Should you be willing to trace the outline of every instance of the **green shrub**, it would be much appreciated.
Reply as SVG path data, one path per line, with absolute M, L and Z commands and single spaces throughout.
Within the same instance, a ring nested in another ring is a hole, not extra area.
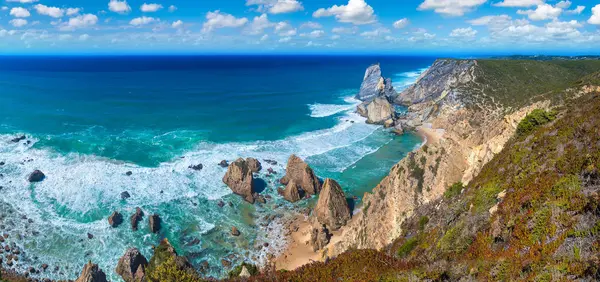
M 448 198 L 452 198 L 461 194 L 461 193 L 464 188 L 464 184 L 461 182 L 456 182 L 447 189 L 444 194 L 444 197 Z
M 426 216 L 422 216 L 419 220 L 419 228 L 422 232 L 429 221 L 429 218 Z
M 414 237 L 408 239 L 398 248 L 397 252 L 397 256 L 401 258 L 403 258 L 410 254 L 414 248 L 418 245 L 418 238 Z
M 161 263 L 147 272 L 147 277 L 148 281 L 159 282 L 196 282 L 203 281 L 199 276 L 190 269 L 183 268 L 177 265 L 176 256 L 171 256 Z
M 475 212 L 482 212 L 486 211 L 494 205 L 497 201 L 496 197 L 502 190 L 502 189 L 495 180 L 486 184 L 475 192 L 475 195 L 472 202 Z
M 518 125 L 517 130 L 517 134 L 520 136 L 525 135 L 533 131 L 537 127 L 552 121 L 556 118 L 557 112 L 553 111 L 546 111 L 542 109 L 535 109 L 522 120 Z

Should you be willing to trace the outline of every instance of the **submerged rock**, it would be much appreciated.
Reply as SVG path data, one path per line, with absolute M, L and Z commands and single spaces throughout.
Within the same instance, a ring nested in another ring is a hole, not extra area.
M 20 135 L 22 136 L 19 136 L 15 138 L 12 139 L 11 142 L 16 143 L 20 142 L 21 141 L 26 139 L 26 136 L 24 135 Z
M 235 227 L 232 227 L 231 230 L 231 234 L 232 236 L 236 236 L 236 237 L 241 235 L 240 231 Z
M 126 176 L 131 176 L 133 174 L 132 171 L 128 171 L 124 174 L 126 174 Z
M 120 195 L 122 200 L 123 200 L 127 199 L 131 197 L 129 193 L 126 191 L 122 192 Z
M 326 179 L 324 183 L 323 188 L 319 197 L 317 204 L 314 209 L 314 213 L 319 223 L 323 224 L 332 230 L 337 230 L 346 224 L 350 219 L 351 213 L 344 192 L 338 183 L 334 180 L 330 179 Z
M 250 158 L 246 158 L 246 161 L 250 169 L 253 173 L 257 173 L 258 172 L 262 169 L 262 165 L 261 164 L 257 159 L 249 157 Z
M 382 77 L 381 69 L 379 64 L 375 64 L 367 68 L 363 81 L 361 85 L 360 92 L 357 94 L 356 98 L 363 101 L 369 101 L 378 97 L 395 97 L 397 94 L 393 87 L 391 79 Z
M 150 232 L 153 233 L 158 233 L 161 227 L 161 219 L 159 215 L 158 214 L 154 214 L 150 216 L 149 217 L 149 224 Z
M 246 201 L 253 204 L 255 200 L 253 196 L 255 192 L 254 188 L 254 184 L 252 172 L 246 160 L 241 158 L 230 164 L 226 173 L 223 178 L 223 182 L 228 185 L 233 192 L 238 195 L 242 196 Z
M 108 222 L 111 227 L 115 228 L 119 226 L 123 221 L 123 217 L 122 216 L 119 212 L 115 211 L 114 211 L 108 219 Z
M 99 268 L 97 264 L 93 264 L 89 261 L 84 267 L 82 271 L 80 276 L 74 281 L 77 282 L 107 282 L 106 276 L 104 272 Z
M 305 192 L 309 195 L 315 195 L 319 193 L 321 189 L 321 184 L 319 180 L 310 166 L 301 159 L 295 155 L 291 155 L 288 161 L 286 171 L 286 175 L 279 181 L 286 186 L 290 181 L 294 180 L 301 188 Z
M 278 163 L 277 161 L 269 159 L 264 159 L 265 162 L 271 165 L 277 165 Z
M 137 231 L 138 229 L 139 222 L 143 219 L 144 212 L 138 207 L 137 206 L 136 211 L 130 218 L 130 220 L 132 228 L 133 231 Z
M 218 165 L 224 168 L 227 168 L 229 165 L 228 161 L 226 160 L 222 160 Z
M 34 170 L 28 177 L 28 181 L 32 183 L 36 182 L 40 182 L 44 180 L 45 176 L 45 175 L 42 171 L 38 170 Z
M 199 164 L 195 165 L 191 165 L 187 168 L 197 171 L 199 171 L 203 169 L 203 165 L 202 164 Z
M 124 281 L 129 282 L 140 282 L 145 280 L 145 269 L 147 268 L 148 262 L 146 258 L 136 248 L 132 248 L 127 250 L 125 254 L 119 259 L 118 264 L 115 270 L 116 273 L 123 278 Z

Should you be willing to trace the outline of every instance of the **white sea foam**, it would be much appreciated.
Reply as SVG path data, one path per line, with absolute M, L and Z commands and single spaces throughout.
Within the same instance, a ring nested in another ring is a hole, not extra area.
M 347 111 L 354 110 L 357 105 L 361 102 L 352 96 L 348 96 L 343 99 L 346 104 L 321 104 L 317 103 L 308 105 L 311 111 L 310 116 L 312 117 L 319 118 L 331 116 L 339 113 Z
M 401 91 L 405 89 L 416 82 L 421 75 L 428 70 L 429 67 L 412 71 L 399 73 L 395 75 L 393 82 L 393 84 L 397 91 Z

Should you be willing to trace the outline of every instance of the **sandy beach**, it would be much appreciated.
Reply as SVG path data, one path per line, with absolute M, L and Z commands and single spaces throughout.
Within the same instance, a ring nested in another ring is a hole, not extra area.
M 426 145 L 430 145 L 439 143 L 439 142 L 443 137 L 444 133 L 444 129 L 433 129 L 430 124 L 427 125 L 418 126 L 416 129 L 417 134 L 424 138 L 426 141 Z

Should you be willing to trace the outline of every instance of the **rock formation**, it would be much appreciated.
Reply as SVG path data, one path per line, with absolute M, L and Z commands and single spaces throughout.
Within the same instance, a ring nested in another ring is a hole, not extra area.
M 262 168 L 261 162 L 257 160 L 258 159 L 248 157 L 250 158 L 246 158 L 246 161 L 250 169 L 253 173 L 258 173 Z
M 232 227 L 231 230 L 231 235 L 236 237 L 241 235 L 240 231 L 235 227 Z
M 130 218 L 131 226 L 133 231 L 137 231 L 138 229 L 139 222 L 143 219 L 144 214 L 141 208 L 137 207 L 136 210 L 136 211 Z
M 367 118 L 367 123 L 376 124 L 388 124 L 389 126 L 393 125 L 394 121 L 396 117 L 394 108 L 392 104 L 386 98 L 382 97 L 378 97 L 368 102 L 361 103 L 357 108 L 357 112 L 362 116 Z
M 45 176 L 43 172 L 39 170 L 34 170 L 28 177 L 28 181 L 32 183 L 37 182 L 41 182 L 43 179 L 44 181 Z
M 75 281 L 76 282 L 107 282 L 106 276 L 104 272 L 99 268 L 97 264 L 93 264 L 89 261 L 84 267 L 80 275 Z
M 360 91 L 357 95 L 356 98 L 362 101 L 369 101 L 374 99 L 377 97 L 388 97 L 392 98 L 396 96 L 397 92 L 393 88 L 391 79 L 387 79 L 382 77 L 381 69 L 379 63 L 371 66 L 367 69 L 365 74 L 364 79 L 361 85 Z
M 125 282 L 141 282 L 145 280 L 145 270 L 148 264 L 147 259 L 136 248 L 132 248 L 127 250 L 125 254 L 119 259 L 115 272 L 122 277 Z
M 290 180 L 285 189 L 282 192 L 284 199 L 292 203 L 296 202 L 302 199 L 302 192 L 300 186 L 298 185 L 297 184 L 295 180 Z
M 312 232 L 311 230 L 310 244 L 312 248 L 315 252 L 324 248 L 328 244 L 329 244 L 331 236 L 332 236 L 329 232 L 329 231 L 325 225 L 321 225 L 321 226 L 317 228 L 313 228 Z
M 305 192 L 310 195 L 314 195 L 319 194 L 321 188 L 321 184 L 319 180 L 315 174 L 310 166 L 301 159 L 295 155 L 291 155 L 288 161 L 286 170 L 286 174 L 280 181 L 281 184 L 287 185 L 290 181 L 294 180 L 301 188 Z
M 161 219 L 159 215 L 158 214 L 154 214 L 150 216 L 149 217 L 149 228 L 151 233 L 158 233 L 161 227 Z
M 252 172 L 247 161 L 241 158 L 230 164 L 226 173 L 223 178 L 223 182 L 229 186 L 234 193 L 241 196 L 250 203 L 254 203 L 255 200 L 253 196 L 255 192 L 254 188 L 254 184 Z
M 326 226 L 330 229 L 335 231 L 346 224 L 350 219 L 351 213 L 344 192 L 338 183 L 334 180 L 330 179 L 326 179 L 325 181 L 316 206 L 315 205 L 314 213 L 318 222 Z
M 175 259 L 175 264 L 178 269 L 186 271 L 195 272 L 192 265 L 189 262 L 185 256 L 179 256 L 173 247 L 166 238 L 161 241 L 159 245 L 154 248 L 154 253 L 150 260 L 148 264 L 148 269 L 155 269 L 162 264 L 171 258 Z
M 109 225 L 114 228 L 118 227 L 123 221 L 123 217 L 122 216 L 119 212 L 115 211 L 109 216 L 108 221 Z

